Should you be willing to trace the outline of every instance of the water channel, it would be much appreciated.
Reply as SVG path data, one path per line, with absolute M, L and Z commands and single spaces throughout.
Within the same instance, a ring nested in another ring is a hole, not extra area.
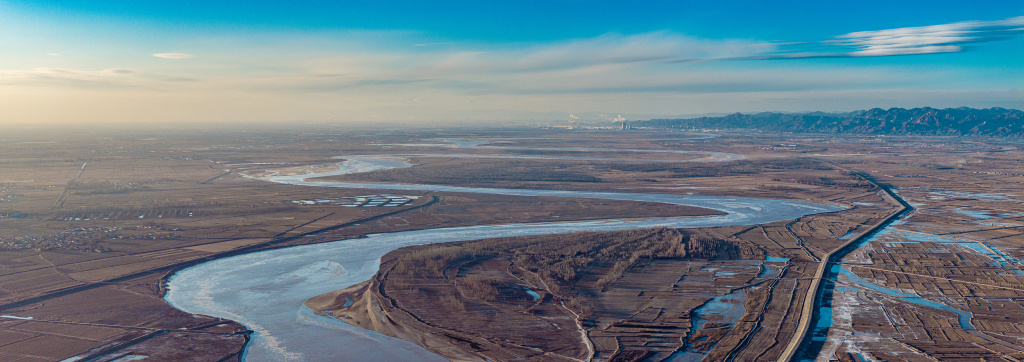
M 843 315 L 838 314 L 832 307 L 836 292 L 849 292 L 869 291 L 881 294 L 893 299 L 919 306 L 951 312 L 957 316 L 957 322 L 960 328 L 966 331 L 975 330 L 970 312 L 955 308 L 944 302 L 923 298 L 919 295 L 878 285 L 855 274 L 848 265 L 834 264 L 824 278 L 815 317 L 816 324 L 812 328 L 811 337 L 804 347 L 803 353 L 799 358 L 800 362 L 815 361 L 827 361 L 832 359 L 832 355 L 843 339 L 844 330 L 833 331 L 833 327 L 845 322 L 849 324 L 849 310 Z M 889 223 L 876 232 L 837 252 L 835 260 L 840 260 L 873 242 L 894 243 L 917 243 L 924 242 L 959 248 L 965 252 L 973 252 L 988 257 L 995 268 L 1002 268 L 1019 275 L 1024 262 L 996 249 L 977 241 L 953 238 L 896 229 L 911 212 L 910 203 L 902 202 L 907 209 Z M 900 241 L 888 242 L 879 240 L 883 237 L 898 234 Z M 899 200 L 898 195 L 892 194 Z

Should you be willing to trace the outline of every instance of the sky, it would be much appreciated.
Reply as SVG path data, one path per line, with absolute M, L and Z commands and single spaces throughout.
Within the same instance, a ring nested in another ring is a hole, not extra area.
M 482 122 L 568 120 L 572 114 L 586 120 L 637 119 L 759 111 L 847 111 L 880 107 L 998 107 L 1024 109 L 1024 1 L 784 1 L 733 1 L 687 0 L 665 1 L 240 1 L 125 1 L 0 1 L 0 125 L 252 122 L 442 125 L 451 122 Z

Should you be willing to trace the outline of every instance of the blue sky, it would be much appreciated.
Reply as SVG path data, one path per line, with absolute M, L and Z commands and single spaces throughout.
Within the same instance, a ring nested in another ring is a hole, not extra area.
M 431 125 L 439 122 L 567 119 L 570 113 L 597 120 L 621 114 L 630 119 L 710 113 L 819 110 L 842 111 L 875 107 L 1024 107 L 1024 2 L 878 1 L 841 2 L 749 1 L 363 1 L 359 2 L 309 1 L 303 3 L 262 1 L 0 1 L 0 123 L 277 121 L 400 122 Z

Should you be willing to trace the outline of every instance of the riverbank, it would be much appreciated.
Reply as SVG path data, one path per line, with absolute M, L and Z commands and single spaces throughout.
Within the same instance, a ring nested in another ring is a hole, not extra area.
M 455 341 L 449 337 L 429 333 L 416 329 L 423 326 L 411 326 L 394 317 L 381 303 L 381 296 L 373 291 L 379 288 L 379 281 L 375 278 L 368 281 L 351 286 L 347 288 L 318 295 L 306 301 L 304 305 L 312 310 L 318 315 L 328 318 L 333 318 L 352 325 L 393 337 L 413 342 L 451 361 L 481 362 L 487 360 L 480 356 L 457 346 Z

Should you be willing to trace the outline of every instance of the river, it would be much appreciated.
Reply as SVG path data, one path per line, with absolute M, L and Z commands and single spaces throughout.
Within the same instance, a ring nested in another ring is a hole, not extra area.
M 589 221 L 494 225 L 431 229 L 377 234 L 363 238 L 263 251 L 211 261 L 178 272 L 170 278 L 165 298 L 172 306 L 187 312 L 225 318 L 239 322 L 254 331 L 244 357 L 250 361 L 307 360 L 444 360 L 415 344 L 316 315 L 302 304 L 309 298 L 330 291 L 347 287 L 370 279 L 378 269 L 380 259 L 385 253 L 404 246 L 499 237 L 551 234 L 585 230 L 606 231 L 653 227 L 704 227 L 759 224 L 794 218 L 809 214 L 838 211 L 839 207 L 801 202 L 732 197 L 581 191 L 484 188 L 432 185 L 318 181 L 311 178 L 411 166 L 404 161 L 392 159 L 393 155 L 373 156 L 342 156 L 338 171 L 294 176 L 267 176 L 263 180 L 295 185 L 348 188 L 478 193 L 521 196 L 544 196 L 656 202 L 709 208 L 725 212 L 722 216 L 639 219 L 616 219 Z M 740 156 L 710 152 L 703 162 L 730 160 Z

